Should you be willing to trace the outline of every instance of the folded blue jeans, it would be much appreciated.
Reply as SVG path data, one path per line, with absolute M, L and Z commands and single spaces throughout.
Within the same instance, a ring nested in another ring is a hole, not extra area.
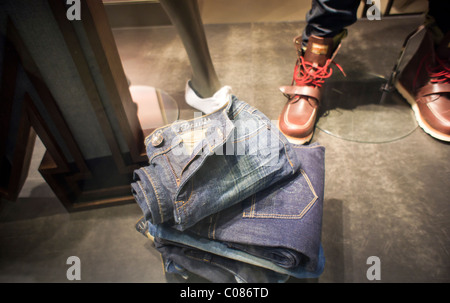
M 155 225 L 145 221 L 146 229 L 153 236 L 231 259 L 251 264 L 272 270 L 279 273 L 286 274 L 299 278 L 316 278 L 322 273 L 325 261 L 321 244 L 321 234 L 324 188 L 324 158 L 325 150 L 323 146 L 316 144 L 307 146 L 291 145 L 301 165 L 297 174 L 268 188 L 254 194 L 242 202 L 202 220 L 184 232 L 179 231 L 166 224 Z
M 211 215 L 187 230 L 201 237 L 226 243 L 230 248 L 238 249 L 269 260 L 284 268 L 295 268 L 300 266 L 310 271 L 315 271 L 319 262 L 318 258 L 321 240 L 324 188 L 324 166 L 325 148 L 317 143 L 307 146 L 291 144 L 301 165 L 297 174 L 257 193 L 238 204 L 218 213 Z
M 226 105 L 215 112 L 187 121 L 180 121 L 158 129 L 145 139 L 146 149 L 150 164 L 137 170 L 133 173 L 132 191 L 147 220 L 156 225 L 166 223 L 181 231 L 194 225 L 206 217 L 219 212 L 280 181 L 294 175 L 298 171 L 300 164 L 291 146 L 287 140 L 263 113 L 246 103 L 232 96 Z
M 190 247 L 167 241 L 163 239 L 155 238 L 155 247 L 161 254 L 166 273 L 176 274 L 187 280 L 193 273 L 211 282 L 218 283 L 281 283 L 287 281 L 290 275 L 282 274 L 260 267 L 216 255 Z
M 154 239 L 161 239 L 175 243 L 181 246 L 186 246 L 226 258 L 255 266 L 265 268 L 280 274 L 287 275 L 298 278 L 317 278 L 322 274 L 325 264 L 325 258 L 322 246 L 320 245 L 317 259 L 319 263 L 314 271 L 307 271 L 304 266 L 300 266 L 293 268 L 284 268 L 265 258 L 258 257 L 247 252 L 229 247 L 227 244 L 219 241 L 206 239 L 188 231 L 182 232 L 172 227 L 165 224 L 154 225 L 142 218 L 138 225 L 138 231 L 148 237 L 147 233 Z

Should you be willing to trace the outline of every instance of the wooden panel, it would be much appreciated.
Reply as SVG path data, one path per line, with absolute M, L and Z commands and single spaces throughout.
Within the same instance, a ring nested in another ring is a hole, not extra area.
M 63 51 L 68 51 L 76 67 L 77 73 L 89 98 L 79 102 L 90 102 L 101 130 L 111 151 L 111 156 L 91 159 L 85 159 L 75 138 L 58 105 L 42 75 L 27 46 L 34 43 L 25 43 L 12 21 L 8 19 L 6 32 L 9 46 L 5 55 L 9 63 L 4 65 L 2 73 L 9 76 L 3 78 L 1 96 L 2 122 L 4 127 L 0 133 L 3 142 L 9 132 L 14 96 L 15 83 L 11 83 L 10 75 L 16 75 L 18 66 L 22 66 L 40 101 L 44 108 L 38 107 L 30 95 L 25 94 L 20 115 L 19 128 L 16 138 L 14 159 L 9 165 L 11 169 L 1 171 L 2 183 L 14 185 L 9 187 L 2 186 L 1 191 L 2 196 L 15 200 L 26 177 L 34 144 L 36 133 L 47 149 L 39 167 L 39 171 L 63 205 L 70 211 L 134 202 L 130 186 L 133 170 L 145 164 L 147 160 L 143 142 L 143 133 L 137 116 L 136 107 L 131 98 L 127 82 L 116 47 L 101 1 L 97 0 L 82 1 L 83 19 L 83 26 L 100 72 L 100 79 L 104 82 L 109 99 L 103 101 L 93 74 L 95 70 L 90 66 L 82 45 L 73 24 L 66 18 L 64 2 L 59 0 L 47 0 L 67 47 Z M 115 133 L 105 107 L 105 102 L 110 102 L 114 116 L 119 123 L 120 133 Z M 121 151 L 118 140 L 119 135 L 123 137 L 129 152 Z M 64 154 L 62 146 L 67 147 L 71 160 Z M 4 154 L 6 147 L 3 143 L 0 151 Z
M 89 99 L 102 131 L 114 159 L 115 163 L 122 173 L 126 171 L 126 165 L 123 160 L 119 146 L 114 135 L 113 130 L 109 121 L 103 104 L 85 56 L 72 24 L 66 17 L 66 8 L 62 2 L 58 0 L 48 0 L 49 3 L 62 34 L 66 43 L 71 56 L 75 64 L 82 82 L 88 95 Z M 83 15 L 83 21 L 85 16 Z
M 131 155 L 133 162 L 140 162 L 146 160 L 145 148 L 143 142 L 143 134 L 137 113 L 137 106 L 132 100 L 125 74 L 108 18 L 101 0 L 94 1 L 82 1 L 82 9 L 85 13 L 83 16 L 83 24 L 92 48 L 96 58 L 110 98 L 111 104 L 118 121 Z

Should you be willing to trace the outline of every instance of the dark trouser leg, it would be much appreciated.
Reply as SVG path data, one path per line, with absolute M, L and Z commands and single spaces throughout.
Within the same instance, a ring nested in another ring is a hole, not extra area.
M 356 22 L 358 16 L 356 16 L 358 7 L 361 1 L 359 0 L 313 0 L 312 3 L 311 9 L 306 16 L 307 25 L 304 29 L 302 39 L 304 47 L 306 43 L 311 35 L 322 37 L 332 37 L 338 34 L 346 27 Z
M 450 29 L 450 1 L 434 0 L 429 0 L 429 8 L 428 15 L 434 18 L 435 21 L 439 28 L 442 30 L 443 34 L 447 33 Z

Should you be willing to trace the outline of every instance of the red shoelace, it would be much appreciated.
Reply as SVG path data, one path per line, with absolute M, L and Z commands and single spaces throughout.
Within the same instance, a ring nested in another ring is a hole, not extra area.
M 444 84 L 450 84 L 450 68 L 449 63 L 443 60 L 436 57 L 436 62 L 437 64 L 433 67 L 427 66 L 427 72 L 429 73 L 430 81 L 431 83 Z
M 300 56 L 294 69 L 293 84 L 298 86 L 311 85 L 321 87 L 325 80 L 331 76 L 334 70 L 330 67 L 331 63 L 335 64 L 345 77 L 346 75 L 341 66 L 330 59 L 327 59 L 326 63 L 322 66 L 313 66 L 313 63 L 308 62 L 304 60 L 303 56 Z

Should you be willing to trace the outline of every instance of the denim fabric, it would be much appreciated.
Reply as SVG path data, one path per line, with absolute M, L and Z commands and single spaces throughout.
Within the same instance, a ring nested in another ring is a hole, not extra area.
M 291 145 L 301 165 L 301 169 L 294 176 L 256 193 L 242 202 L 202 220 L 183 233 L 179 232 L 167 225 L 155 225 L 149 224 L 148 229 L 151 235 L 236 260 L 256 265 L 300 278 L 309 277 L 317 277 L 321 274 L 325 262 L 321 245 L 321 235 L 324 188 L 324 159 L 325 149 L 317 143 L 308 146 L 298 145 Z
M 319 260 L 316 268 L 313 272 L 306 270 L 305 266 L 300 266 L 293 268 L 284 268 L 265 258 L 261 258 L 244 251 L 232 248 L 225 243 L 219 241 L 206 239 L 188 231 L 182 232 L 170 226 L 163 224 L 154 225 L 147 221 L 144 230 L 141 231 L 144 235 L 147 231 L 155 239 L 160 238 L 177 244 L 182 247 L 186 246 L 216 255 L 237 261 L 242 262 L 242 264 L 248 264 L 268 269 L 274 272 L 299 278 L 316 278 L 320 276 L 323 271 L 325 264 L 325 258 L 322 246 L 320 245 L 317 259 Z
M 310 11 L 307 13 L 306 18 L 307 25 L 304 30 L 302 36 L 303 46 L 306 47 L 308 39 L 312 35 L 323 37 L 332 37 L 338 34 L 346 27 L 356 22 L 357 18 L 357 11 L 361 0 L 313 0 Z
M 135 171 L 132 191 L 147 220 L 154 224 L 166 223 L 181 231 L 185 230 L 209 215 L 219 212 L 274 184 L 295 174 L 299 168 L 299 162 L 290 144 L 265 115 L 255 108 L 233 96 L 227 105 L 213 113 L 187 121 L 181 121 L 155 130 L 145 141 L 150 164 Z
M 169 273 L 174 273 L 186 279 L 193 273 L 212 282 L 219 283 L 279 283 L 287 281 L 289 275 L 277 273 L 273 271 L 252 265 L 215 255 L 204 251 L 170 242 L 163 239 L 155 238 L 155 247 L 161 254 L 163 259 L 165 271 Z
M 299 172 L 294 176 L 253 195 L 241 203 L 231 207 L 219 213 L 214 214 L 190 228 L 189 231 L 202 237 L 223 242 L 232 248 L 238 249 L 271 261 L 284 268 L 294 268 L 301 266 L 310 271 L 315 271 L 318 263 L 318 258 L 321 238 L 324 189 L 324 166 L 325 148 L 317 143 L 308 146 L 298 145 L 292 145 L 294 150 L 301 165 Z

